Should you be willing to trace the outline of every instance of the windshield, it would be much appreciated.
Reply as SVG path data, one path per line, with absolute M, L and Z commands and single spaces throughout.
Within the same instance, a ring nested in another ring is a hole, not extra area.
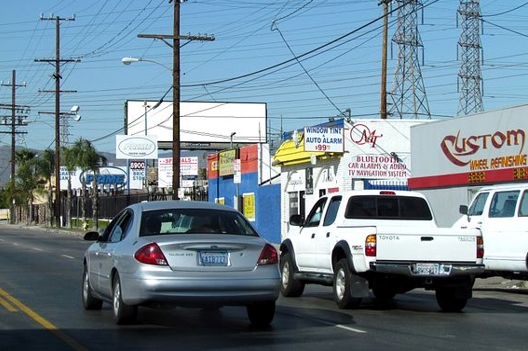
M 144 212 L 142 216 L 141 225 L 140 236 L 144 236 L 164 234 L 205 233 L 230 234 L 241 235 L 259 236 L 250 223 L 244 216 L 237 212 L 215 210 L 193 209 L 165 209 L 160 210 Z

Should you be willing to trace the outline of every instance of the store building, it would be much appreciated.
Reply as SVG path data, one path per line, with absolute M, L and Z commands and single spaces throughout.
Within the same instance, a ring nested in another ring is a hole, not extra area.
M 273 243 L 280 244 L 280 212 L 278 207 L 280 194 L 280 170 L 271 165 L 271 157 L 268 144 L 253 144 L 234 149 L 226 150 L 222 152 L 208 155 L 207 175 L 208 179 L 208 201 L 220 203 L 240 210 L 255 226 L 266 239 Z
M 414 190 L 419 190 L 428 196 L 436 216 L 438 224 L 442 226 L 451 226 L 460 216 L 459 211 L 459 204 L 468 204 L 477 190 L 484 185 L 514 182 L 524 182 L 528 180 L 527 142 L 528 124 L 528 104 L 509 108 L 491 111 L 413 126 L 411 130 L 412 176 L 409 180 L 409 187 Z
M 377 119 L 361 120 L 339 120 L 285 134 L 284 141 L 275 155 L 273 164 L 281 167 L 281 232 L 286 233 L 288 229 L 288 219 L 293 214 L 305 215 L 320 196 L 335 191 L 358 189 L 389 189 L 402 190 L 407 189 L 407 180 L 411 173 L 410 131 L 412 126 L 430 122 L 430 120 L 387 120 Z

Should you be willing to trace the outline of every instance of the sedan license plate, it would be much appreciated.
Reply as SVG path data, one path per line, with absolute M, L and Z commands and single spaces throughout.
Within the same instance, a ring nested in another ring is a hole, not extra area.
M 451 270 L 451 266 L 437 263 L 416 263 L 414 266 L 414 274 L 418 275 L 433 276 L 442 276 L 449 275 Z
M 199 251 L 199 264 L 203 266 L 227 266 L 228 259 L 228 255 L 226 251 Z

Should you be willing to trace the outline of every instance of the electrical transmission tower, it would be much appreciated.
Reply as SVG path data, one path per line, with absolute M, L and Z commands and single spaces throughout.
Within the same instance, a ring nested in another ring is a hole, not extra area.
M 392 102 L 389 114 L 392 118 L 412 118 L 417 119 L 421 117 L 431 118 L 426 94 L 418 58 L 419 49 L 422 49 L 423 56 L 423 45 L 418 31 L 417 16 L 417 12 L 422 9 L 421 0 L 396 0 L 398 8 L 397 14 L 398 18 L 397 26 L 397 30 L 393 37 L 392 41 L 398 45 L 398 56 L 397 67 L 394 76 L 394 80 L 393 87 L 390 94 Z
M 465 115 L 484 111 L 482 100 L 482 80 L 480 67 L 482 54 L 482 48 L 480 40 L 480 23 L 481 19 L 480 0 L 467 0 L 469 1 L 460 0 L 460 4 L 458 12 L 462 19 L 462 30 L 459 42 L 458 44 L 461 50 L 461 67 L 458 76 L 459 100 L 457 115 Z

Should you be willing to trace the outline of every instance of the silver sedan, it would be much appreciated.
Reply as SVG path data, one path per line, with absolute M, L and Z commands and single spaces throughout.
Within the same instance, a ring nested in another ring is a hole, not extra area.
M 104 300 L 112 304 L 114 318 L 117 324 L 129 324 L 136 320 L 138 306 L 156 307 L 173 306 L 215 308 L 223 306 L 245 306 L 250 322 L 255 325 L 266 325 L 272 322 L 275 312 L 275 303 L 279 295 L 280 277 L 278 266 L 278 255 L 275 247 L 262 238 L 248 220 L 235 209 L 214 203 L 186 201 L 156 201 L 133 204 L 127 207 L 114 217 L 102 234 L 93 231 L 85 234 L 84 239 L 95 241 L 87 250 L 84 256 L 82 299 L 84 308 L 88 310 L 101 309 Z

